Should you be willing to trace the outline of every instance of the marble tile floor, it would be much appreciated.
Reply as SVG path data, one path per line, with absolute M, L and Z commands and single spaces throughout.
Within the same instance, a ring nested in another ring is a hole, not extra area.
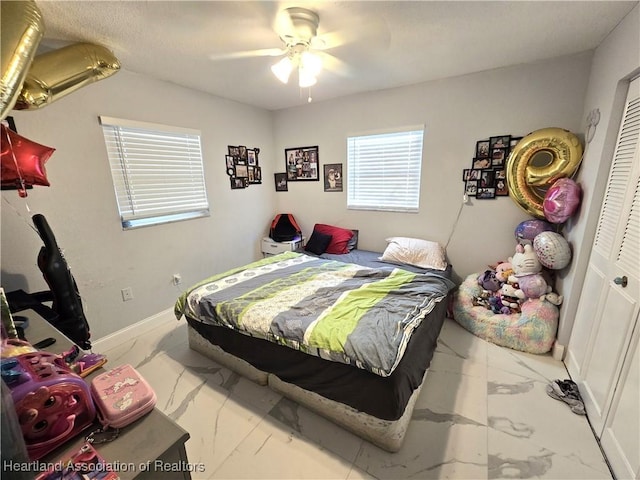
M 112 364 L 132 363 L 155 389 L 158 398 L 157 407 L 188 431 L 191 437 L 186 446 L 190 464 L 202 464 L 205 472 L 192 474 L 195 479 L 459 479 L 535 478 L 560 479 L 608 479 L 612 477 L 586 417 L 573 414 L 567 405 L 548 396 L 544 389 L 551 380 L 569 378 L 564 365 L 548 356 L 526 354 L 491 344 L 472 335 L 453 321 L 446 319 L 424 389 L 419 397 L 402 450 L 392 454 L 380 449 L 274 392 L 247 380 L 188 348 L 186 322 L 168 322 L 150 334 L 135 338 L 104 352 Z

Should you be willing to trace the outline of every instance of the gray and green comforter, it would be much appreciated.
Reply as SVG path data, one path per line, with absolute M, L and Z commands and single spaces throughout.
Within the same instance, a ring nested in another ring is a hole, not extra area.
M 207 324 L 226 327 L 248 335 L 264 339 L 329 360 L 353 365 L 384 377 L 391 374 L 401 359 L 411 335 L 437 303 L 444 298 L 453 285 L 447 278 L 436 274 L 410 272 L 399 268 L 377 269 L 342 262 L 326 260 L 294 252 L 286 252 L 214 276 L 193 287 L 179 298 L 175 306 L 175 314 L 178 319 L 185 315 Z

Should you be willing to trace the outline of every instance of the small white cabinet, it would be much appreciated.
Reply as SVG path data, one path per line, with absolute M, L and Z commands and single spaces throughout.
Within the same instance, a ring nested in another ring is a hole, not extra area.
M 261 244 L 261 250 L 264 256 L 274 255 L 285 252 L 290 251 L 294 251 L 299 249 L 303 247 L 304 243 L 304 237 L 299 237 L 291 241 L 285 242 L 277 242 L 269 237 L 263 237 Z

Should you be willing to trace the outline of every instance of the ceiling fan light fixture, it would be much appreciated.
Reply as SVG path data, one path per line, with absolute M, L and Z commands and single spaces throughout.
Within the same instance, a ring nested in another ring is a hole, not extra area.
M 311 74 L 311 75 L 316 76 L 321 72 L 322 68 L 322 59 L 317 55 L 309 51 L 306 51 L 301 54 L 300 60 L 301 68 L 303 68 Z
M 308 70 L 301 65 L 298 72 L 299 74 L 299 88 L 307 88 L 312 86 L 316 84 L 317 80 L 313 73 Z
M 282 59 L 271 67 L 271 69 L 275 76 L 284 84 L 288 83 L 289 78 L 292 71 L 294 67 L 293 63 L 288 56 Z

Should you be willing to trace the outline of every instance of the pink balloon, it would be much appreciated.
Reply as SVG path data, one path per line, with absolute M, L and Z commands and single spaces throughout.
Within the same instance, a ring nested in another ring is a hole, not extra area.
M 547 220 L 552 223 L 558 224 L 563 223 L 573 215 L 580 203 L 581 199 L 581 190 L 578 184 L 569 178 L 561 178 L 554 183 L 547 191 L 543 202 L 543 212 Z

